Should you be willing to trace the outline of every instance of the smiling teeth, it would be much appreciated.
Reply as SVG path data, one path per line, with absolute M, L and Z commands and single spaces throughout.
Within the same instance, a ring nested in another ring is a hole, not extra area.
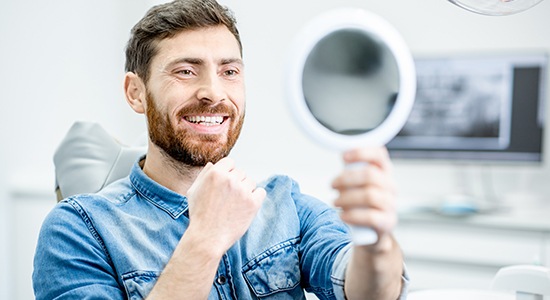
M 208 126 L 217 125 L 221 124 L 223 121 L 223 117 L 221 116 L 190 116 L 184 118 L 189 122 L 197 124 L 200 124 Z

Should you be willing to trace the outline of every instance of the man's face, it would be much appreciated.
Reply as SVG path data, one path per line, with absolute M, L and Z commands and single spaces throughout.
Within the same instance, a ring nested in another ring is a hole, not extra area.
M 176 160 L 192 166 L 203 166 L 208 162 L 216 162 L 229 154 L 240 133 L 244 119 L 245 106 L 244 83 L 244 69 L 237 41 L 227 28 L 221 26 L 182 32 L 171 38 L 160 41 L 157 47 L 158 51 L 151 64 L 150 75 L 147 85 L 146 113 L 151 141 L 171 157 Z

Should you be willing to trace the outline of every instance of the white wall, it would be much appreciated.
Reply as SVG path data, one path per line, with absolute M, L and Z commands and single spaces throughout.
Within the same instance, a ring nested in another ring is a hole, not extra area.
M 21 278 L 30 283 L 30 272 L 9 272 L 8 267 L 21 260 L 25 252 L 16 252 L 24 240 L 33 249 L 36 238 L 36 233 L 35 218 L 43 215 L 44 206 L 55 201 L 53 190 L 54 184 L 52 154 L 74 120 L 96 120 L 118 137 L 131 143 L 144 129 L 141 119 L 130 112 L 122 97 L 123 50 L 130 26 L 143 15 L 147 4 L 129 0 L 74 1 L 60 0 L 47 2 L 32 0 L 18 0 L 0 2 L 0 92 L 2 96 L 0 115 L 0 299 L 31 299 L 26 296 L 32 291 L 28 283 L 26 291 L 15 290 L 14 277 Z M 25 211 L 31 202 L 15 203 L 23 199 L 36 199 L 39 195 L 47 203 L 36 206 L 37 211 Z M 20 226 L 22 218 L 29 218 L 29 226 Z M 22 212 L 13 216 L 14 211 Z M 29 256 L 28 263 L 33 259 Z
M 16 230 L 6 219 L 7 212 L 14 193 L 34 191 L 53 201 L 53 173 L 52 154 L 74 120 L 90 120 L 99 122 L 122 141 L 130 143 L 144 131 L 143 120 L 128 108 L 122 96 L 123 51 L 130 27 L 142 16 L 150 3 L 163 1 L 106 0 L 84 1 L 64 0 L 48 1 L 26 0 L 0 2 L 0 84 L 2 96 L 0 114 L 0 266 L 0 299 L 11 299 L 10 276 L 4 267 L 11 261 L 8 235 Z M 260 179 L 277 172 L 289 174 L 302 182 L 303 189 L 329 202 L 333 194 L 327 186 L 341 166 L 338 154 L 320 148 L 305 138 L 292 121 L 284 103 L 283 83 L 287 47 L 296 31 L 310 18 L 328 9 L 344 6 L 363 7 L 386 18 L 401 32 L 414 54 L 510 51 L 529 49 L 550 50 L 550 1 L 544 1 L 534 9 L 517 15 L 499 18 L 476 15 L 462 10 L 443 0 L 412 1 L 408 0 L 381 1 L 373 0 L 282 0 L 276 1 L 224 0 L 237 14 L 244 45 L 248 93 L 247 119 L 241 139 L 232 154 L 246 171 Z M 430 199 L 451 189 L 455 168 L 445 163 L 397 161 L 396 174 L 403 199 Z M 541 167 L 493 167 L 495 183 L 500 193 L 523 194 L 528 191 L 540 195 L 547 193 L 545 182 L 550 178 L 546 163 Z

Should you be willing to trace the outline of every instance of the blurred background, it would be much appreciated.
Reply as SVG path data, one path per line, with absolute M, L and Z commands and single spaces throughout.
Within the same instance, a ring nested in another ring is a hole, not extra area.
M 0 119 L 0 299 L 33 299 L 30 281 L 33 254 L 39 227 L 45 215 L 55 205 L 53 153 L 72 124 L 79 120 L 97 122 L 123 143 L 133 144 L 145 131 L 144 119 L 129 108 L 123 98 L 124 48 L 131 28 L 149 7 L 162 1 L 56 0 L 52 1 L 24 0 L 0 2 L 0 89 L 2 97 Z M 340 154 L 320 147 L 303 135 L 291 118 L 284 99 L 285 64 L 294 34 L 309 20 L 322 12 L 339 7 L 360 7 L 380 15 L 396 27 L 408 44 L 414 56 L 515 53 L 550 50 L 550 1 L 544 1 L 532 9 L 513 16 L 489 17 L 465 11 L 444 0 L 411 1 L 407 0 L 382 1 L 368 0 L 283 0 L 271 2 L 246 0 L 223 0 L 236 14 L 243 42 L 247 81 L 247 117 L 241 137 L 232 154 L 240 167 L 259 180 L 274 174 L 287 174 L 299 181 L 303 191 L 330 203 L 334 196 L 329 184 L 342 168 Z M 550 215 L 550 171 L 545 161 L 532 163 L 486 163 L 423 159 L 419 160 L 395 159 L 395 175 L 398 183 L 400 207 L 404 213 L 402 224 L 419 225 L 419 231 L 444 221 L 449 230 L 467 229 L 456 234 L 465 237 L 459 245 L 470 244 L 471 232 L 487 231 L 488 236 L 502 235 L 504 241 L 508 231 L 494 233 L 490 230 L 504 229 L 513 231 L 512 237 L 533 234 L 533 240 L 517 242 L 522 246 L 528 245 L 528 260 L 538 264 L 550 264 L 550 224 L 521 223 L 514 228 L 503 226 L 514 222 L 514 213 L 493 223 L 491 218 L 472 222 L 463 218 L 450 220 L 416 219 L 405 213 L 412 209 L 428 207 L 456 189 L 458 176 L 474 189 L 489 183 L 496 198 L 517 211 L 534 210 L 543 215 Z M 411 255 L 411 273 L 419 273 L 418 288 L 431 287 L 421 270 L 443 270 L 468 265 L 461 278 L 479 270 L 486 279 L 499 265 L 524 261 L 514 259 L 493 262 L 487 267 L 485 258 L 445 257 L 435 262 L 426 260 L 430 253 L 407 252 L 408 242 L 426 249 L 438 249 L 442 241 L 431 235 L 403 230 L 399 234 L 403 237 L 405 253 Z M 499 240 L 486 248 L 487 256 L 509 246 Z M 476 279 L 463 285 L 484 285 L 486 281 Z M 476 252 L 473 246 L 460 252 Z M 484 181 L 488 171 L 490 183 Z M 548 106 L 542 106 L 544 116 Z M 459 279 L 448 279 L 456 284 Z

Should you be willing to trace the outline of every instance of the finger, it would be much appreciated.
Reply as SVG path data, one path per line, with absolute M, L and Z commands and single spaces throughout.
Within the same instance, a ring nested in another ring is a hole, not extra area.
M 230 171 L 231 176 L 236 180 L 236 181 L 241 182 L 245 181 L 247 178 L 246 173 L 239 169 L 235 168 Z
M 248 192 L 253 192 L 257 187 L 256 182 L 253 180 L 249 178 L 245 178 L 242 182 L 243 186 L 246 190 Z
M 335 206 L 345 209 L 349 209 L 363 207 L 386 211 L 391 211 L 395 210 L 395 196 L 393 192 L 377 188 L 370 188 L 368 189 L 351 189 L 341 192 L 338 197 L 334 202 Z
M 350 188 L 353 188 L 365 186 L 374 186 L 383 188 L 394 189 L 394 184 L 391 176 L 390 176 L 378 167 L 370 165 L 364 167 L 344 170 L 339 176 L 334 179 L 332 183 L 332 187 L 339 190 Z
M 343 158 L 346 163 L 362 162 L 366 162 L 370 164 L 373 164 L 378 166 L 384 170 L 389 171 L 392 169 L 392 166 L 388 151 L 385 147 L 369 147 L 367 148 L 359 148 L 348 151 L 344 153 Z
M 234 169 L 235 167 L 235 161 L 232 159 L 228 157 L 224 157 L 215 164 L 214 166 L 218 169 L 222 171 L 230 171 Z
M 209 169 L 210 170 L 213 166 L 214 165 L 210 162 L 209 162 L 203 167 L 204 168 L 200 171 L 199 176 L 201 176 L 201 174 L 207 173 Z
M 340 214 L 341 219 L 345 222 L 352 225 L 369 227 L 380 233 L 387 233 L 392 231 L 396 227 L 397 223 L 397 217 L 396 213 L 384 212 L 372 209 L 364 208 L 357 209 L 343 210 Z
M 254 200 L 261 205 L 266 196 L 266 192 L 264 188 L 260 187 L 256 187 L 252 192 L 252 195 Z
M 212 170 L 213 164 L 210 162 L 208 162 L 203 168 L 198 175 L 196 180 L 194 181 L 196 182 L 200 182 L 206 175 L 211 168 Z M 195 184 L 192 184 L 186 193 L 188 194 L 193 193 L 194 190 L 196 186 Z

